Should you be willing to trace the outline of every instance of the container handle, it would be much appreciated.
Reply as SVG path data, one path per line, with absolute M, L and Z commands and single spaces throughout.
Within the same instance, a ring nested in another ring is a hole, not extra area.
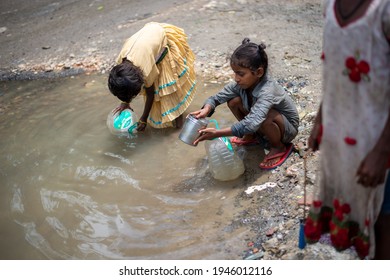
M 217 121 L 214 119 L 210 119 L 209 122 L 213 122 L 215 125 L 217 127 L 215 128 L 219 130 L 219 126 Z
M 234 152 L 230 139 L 226 137 L 220 137 L 220 138 L 227 147 L 229 151 Z M 210 119 L 209 122 L 211 122 L 215 124 L 217 130 L 219 130 L 219 125 L 217 121 L 218 120 L 212 119 Z

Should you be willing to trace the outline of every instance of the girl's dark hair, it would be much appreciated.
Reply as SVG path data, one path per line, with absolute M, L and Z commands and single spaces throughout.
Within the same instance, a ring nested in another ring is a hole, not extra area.
M 256 71 L 261 66 L 264 70 L 264 74 L 268 73 L 267 72 L 268 66 L 268 57 L 265 51 L 266 46 L 262 42 L 258 45 L 254 43 L 250 42 L 250 38 L 245 38 L 242 43 L 233 53 L 230 58 L 230 63 L 238 66 L 250 69 L 252 71 Z
M 144 82 L 144 77 L 141 69 L 133 64 L 131 61 L 124 59 L 122 63 L 115 66 L 111 69 L 108 80 L 108 87 L 111 93 L 119 99 L 124 102 L 129 102 L 139 93 Z

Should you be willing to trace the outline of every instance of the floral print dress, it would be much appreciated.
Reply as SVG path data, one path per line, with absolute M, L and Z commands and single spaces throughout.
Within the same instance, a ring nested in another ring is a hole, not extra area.
M 317 242 L 323 233 L 330 233 L 330 238 L 334 247 L 339 251 L 354 246 L 360 258 L 373 258 L 375 250 L 374 225 L 379 213 L 383 199 L 384 183 L 374 188 L 366 188 L 357 183 L 356 173 L 361 162 L 378 140 L 387 120 L 390 103 L 390 52 L 389 43 L 383 33 L 383 17 L 390 17 L 389 8 L 390 1 L 373 0 L 363 16 L 345 26 L 340 25 L 335 14 L 335 0 L 328 0 L 325 5 L 325 21 L 323 39 L 323 89 L 322 112 L 322 131 L 320 147 L 320 158 L 319 191 L 306 220 L 305 227 L 305 235 L 308 243 Z

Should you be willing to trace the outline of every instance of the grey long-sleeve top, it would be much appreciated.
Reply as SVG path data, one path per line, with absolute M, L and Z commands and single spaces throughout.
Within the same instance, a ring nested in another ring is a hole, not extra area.
M 286 118 L 297 130 L 299 123 L 299 116 L 295 105 L 291 98 L 283 88 L 282 86 L 272 79 L 265 75 L 262 80 L 253 90 L 252 94 L 253 98 L 253 102 L 252 107 L 249 103 L 246 91 L 239 86 L 236 82 L 230 82 L 217 94 L 208 98 L 205 102 L 205 104 L 209 104 L 212 108 L 212 113 L 217 106 L 226 102 L 237 96 L 241 97 L 244 107 L 250 112 L 244 119 L 232 125 L 232 134 L 238 137 L 242 137 L 246 134 L 256 133 L 265 119 L 270 109 L 273 108 L 286 117 Z

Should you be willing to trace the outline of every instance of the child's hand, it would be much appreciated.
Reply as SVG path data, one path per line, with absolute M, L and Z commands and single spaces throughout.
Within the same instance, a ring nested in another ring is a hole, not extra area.
M 315 119 L 314 124 L 309 137 L 308 142 L 308 147 L 314 152 L 318 150 L 322 139 L 323 130 L 322 121 L 322 103 L 321 105 Z
M 192 115 L 196 118 L 198 119 L 207 117 L 209 114 L 211 110 L 211 109 L 210 105 L 206 104 L 203 108 L 197 111 L 191 112 L 190 115 Z
M 308 141 L 308 146 L 313 152 L 319 150 L 319 146 L 321 141 L 322 133 L 322 124 L 317 122 L 316 122 L 313 127 L 310 135 Z
M 115 114 L 119 112 L 120 114 L 123 110 L 128 109 L 129 109 L 133 111 L 133 109 L 131 108 L 129 103 L 126 103 L 122 102 L 119 106 L 114 109 L 113 114 Z
M 140 119 L 138 122 L 137 127 L 137 131 L 144 131 L 146 129 L 147 123 L 146 121 Z
M 209 140 L 213 139 L 217 137 L 216 132 L 218 131 L 214 128 L 207 128 L 199 130 L 200 134 L 200 136 L 195 140 L 193 144 L 196 146 L 200 141 Z
M 189 114 L 193 116 L 197 119 L 203 118 L 208 115 L 204 112 L 204 109 L 200 109 L 202 110 L 195 111 L 190 113 Z
M 363 160 L 360 165 L 358 169 L 356 174 L 358 178 L 357 182 L 365 187 L 375 187 L 379 184 L 383 183 L 385 179 L 387 162 L 387 157 L 382 154 L 384 153 L 377 152 L 374 148 Z

